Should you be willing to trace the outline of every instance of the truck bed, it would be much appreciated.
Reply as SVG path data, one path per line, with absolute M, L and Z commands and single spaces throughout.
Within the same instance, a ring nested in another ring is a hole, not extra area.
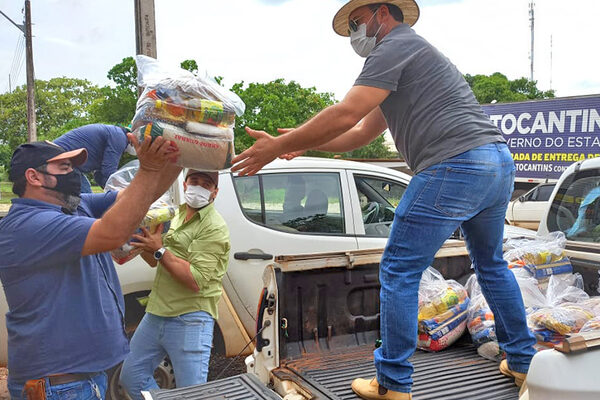
M 493 400 L 518 400 L 518 389 L 511 380 L 499 373 L 498 364 L 484 359 L 478 355 L 474 347 L 468 343 L 459 343 L 442 352 L 432 353 L 417 351 L 411 359 L 415 367 L 413 393 L 413 400 Z M 317 398 L 330 399 L 359 399 L 351 390 L 351 381 L 358 377 L 369 378 L 375 376 L 375 368 L 373 362 L 373 345 L 363 345 L 342 350 L 330 351 L 320 354 L 308 354 L 300 358 L 282 363 L 282 367 L 272 372 L 280 379 L 289 379 L 305 383 L 311 386 L 310 390 Z
M 318 257 L 304 256 L 278 257 L 275 272 L 277 282 L 279 322 L 272 325 L 286 327 L 279 330 L 279 367 L 271 372 L 277 382 L 291 381 L 301 388 L 303 393 L 309 393 L 316 399 L 358 399 L 351 390 L 351 381 L 357 377 L 368 378 L 375 376 L 373 352 L 376 341 L 379 337 L 379 262 L 381 251 L 365 251 L 348 254 L 330 254 Z M 461 340 L 446 350 L 436 353 L 417 351 L 411 359 L 415 367 L 413 393 L 414 400 L 446 399 L 451 400 L 518 400 L 518 389 L 511 380 L 500 374 L 497 363 L 489 361 L 479 356 L 467 332 Z M 447 243 L 439 252 L 433 264 L 446 278 L 464 281 L 472 272 L 470 268 L 471 262 L 462 243 Z
M 200 385 L 175 389 L 151 390 L 144 395 L 145 400 L 173 400 L 177 399 L 196 400 L 223 400 L 227 399 L 244 400 L 281 400 L 277 394 L 268 388 L 252 374 L 245 374 L 210 382 Z

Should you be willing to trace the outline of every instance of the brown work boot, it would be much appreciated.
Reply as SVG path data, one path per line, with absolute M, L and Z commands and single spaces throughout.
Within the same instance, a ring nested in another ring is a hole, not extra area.
M 409 393 L 398 392 L 387 389 L 379 385 L 376 378 L 372 378 L 371 380 L 358 378 L 353 380 L 352 385 L 352 390 L 359 396 L 364 399 L 371 400 L 412 400 L 412 395 Z
M 506 376 L 509 377 L 514 378 L 515 382 L 515 383 L 518 387 L 522 386 L 526 378 L 527 374 L 523 373 L 516 372 L 510 369 L 506 360 L 502 360 L 502 361 L 499 368 L 501 373 Z

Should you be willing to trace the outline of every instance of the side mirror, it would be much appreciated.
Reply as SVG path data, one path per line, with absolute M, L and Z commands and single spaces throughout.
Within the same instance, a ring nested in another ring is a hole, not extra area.
M 524 202 L 525 200 L 525 196 L 521 195 L 523 196 L 521 196 L 518 198 L 519 202 Z

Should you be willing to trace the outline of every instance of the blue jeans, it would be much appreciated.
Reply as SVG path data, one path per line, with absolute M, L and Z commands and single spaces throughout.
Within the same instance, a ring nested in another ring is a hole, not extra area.
M 473 149 L 426 169 L 413 177 L 396 210 L 389 238 L 380 265 L 380 325 L 382 345 L 374 354 L 378 383 L 392 391 L 411 392 L 413 367 L 408 360 L 416 348 L 417 334 L 418 290 L 422 272 L 433 262 L 436 252 L 458 227 L 462 229 L 479 284 L 486 299 L 495 316 L 496 332 L 500 346 L 506 351 L 508 364 L 513 371 L 526 373 L 534 353 L 533 345 L 536 341 L 528 329 L 522 297 L 514 276 L 503 259 L 502 246 L 505 213 L 513 188 L 515 169 L 511 155 L 505 143 L 493 143 Z
M 104 400 L 107 387 L 107 374 L 103 372 L 97 374 L 89 379 L 70 383 L 51 386 L 46 377 L 46 396 L 47 400 Z M 7 386 L 12 400 L 24 400 L 28 398 L 23 392 L 23 385 L 15 383 L 9 381 Z
M 211 315 L 203 311 L 199 311 L 181 315 L 176 317 L 162 317 L 146 313 L 136 330 L 130 342 L 130 353 L 124 361 L 120 377 L 122 385 L 133 399 L 142 399 L 140 391 L 158 388 L 153 376 L 153 372 L 165 356 L 169 356 L 173 366 L 177 387 L 182 387 L 194 385 L 206 382 L 211 351 L 214 321 Z

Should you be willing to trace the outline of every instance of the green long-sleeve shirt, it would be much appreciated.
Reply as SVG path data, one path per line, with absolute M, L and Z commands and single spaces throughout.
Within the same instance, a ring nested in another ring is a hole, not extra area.
M 221 280 L 227 269 L 230 247 L 229 232 L 225 222 L 222 217 L 211 204 L 199 210 L 189 221 L 185 222 L 186 208 L 185 203 L 179 209 L 177 214 L 171 223 L 170 229 L 163 239 L 163 246 L 176 256 L 189 262 L 191 271 L 200 291 L 195 292 L 173 278 L 167 270 L 159 263 L 146 310 L 152 314 L 165 317 L 172 317 L 191 312 L 206 311 L 216 319 L 218 318 L 217 304 L 222 292 L 222 285 Z

